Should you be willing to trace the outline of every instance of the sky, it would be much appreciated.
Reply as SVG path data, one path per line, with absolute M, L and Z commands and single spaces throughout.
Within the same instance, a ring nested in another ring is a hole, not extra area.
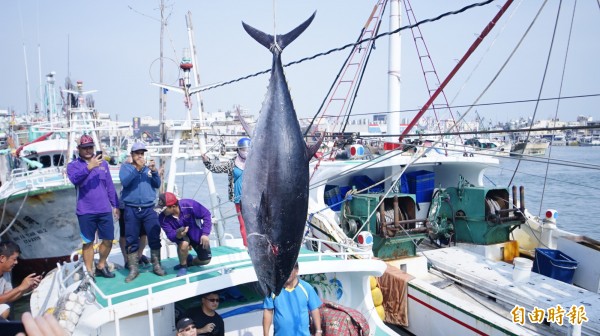
M 23 0 L 3 2 L 0 14 L 2 53 L 0 65 L 0 109 L 15 110 L 18 115 L 26 113 L 28 86 L 31 105 L 40 101 L 40 78 L 55 70 L 58 85 L 63 87 L 67 75 L 74 81 L 82 80 L 86 89 L 95 90 L 94 99 L 98 110 L 122 121 L 144 116 L 159 117 L 158 89 L 149 83 L 159 80 L 160 24 L 160 0 L 108 0 L 100 1 L 60 0 L 54 1 Z M 357 0 L 247 1 L 165 0 L 164 76 L 166 84 L 176 84 L 183 49 L 189 47 L 185 15 L 191 11 L 199 74 L 203 85 L 227 81 L 271 68 L 271 54 L 245 33 L 241 21 L 268 33 L 287 33 L 316 11 L 316 18 L 307 30 L 282 53 L 283 62 L 287 63 L 354 42 L 377 1 Z M 478 102 L 484 104 L 573 96 L 593 95 L 585 98 L 556 100 L 539 103 L 501 104 L 479 106 L 471 110 L 465 119 L 475 120 L 475 109 L 486 124 L 535 115 L 537 119 L 573 120 L 580 114 L 600 120 L 600 64 L 597 60 L 600 50 L 600 9 L 597 0 L 578 0 L 574 17 L 573 30 L 566 59 L 565 55 L 574 1 L 563 1 L 553 44 L 552 37 L 559 1 L 550 0 L 504 70 Z M 454 112 L 465 113 L 468 109 L 462 106 L 473 104 L 514 49 L 544 1 L 530 0 L 514 3 L 444 91 Z M 444 79 L 505 1 L 497 1 L 419 27 L 440 79 Z M 286 75 L 298 116 L 306 119 L 316 113 L 350 49 L 286 68 Z M 363 118 L 387 111 L 387 88 L 388 38 L 377 40 L 353 112 Z M 269 76 L 265 74 L 201 93 L 205 111 L 226 111 L 238 104 L 252 114 L 258 114 L 265 96 Z M 427 90 L 411 33 L 407 29 L 402 36 L 401 103 L 402 117 L 410 119 L 427 100 Z M 413 1 L 412 10 L 418 21 L 459 9 L 477 1 L 453 0 Z M 175 93 L 168 93 L 166 119 L 180 119 L 185 117 L 183 98 Z M 379 33 L 389 31 L 388 7 Z M 403 10 L 401 27 L 407 24 L 406 14 Z

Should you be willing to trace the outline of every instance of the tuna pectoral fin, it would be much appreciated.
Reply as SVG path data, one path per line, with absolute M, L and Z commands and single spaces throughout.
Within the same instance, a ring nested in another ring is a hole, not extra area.
M 238 118 L 247 135 L 251 138 L 254 134 L 254 130 L 247 122 L 241 114 L 239 107 L 235 109 L 238 116 Z
M 307 158 L 309 162 L 311 159 L 320 148 L 321 145 L 324 139 L 324 133 L 318 140 L 316 143 L 311 146 L 306 145 L 306 148 Z
M 293 41 L 310 25 L 316 14 L 316 10 L 307 20 L 293 30 L 288 33 L 284 35 L 277 35 L 277 43 L 281 51 L 282 50 Z M 272 35 L 267 34 L 250 26 L 243 22 L 242 23 L 243 27 L 249 35 L 253 38 L 259 43 L 265 47 L 270 50 L 274 43 L 274 39 Z

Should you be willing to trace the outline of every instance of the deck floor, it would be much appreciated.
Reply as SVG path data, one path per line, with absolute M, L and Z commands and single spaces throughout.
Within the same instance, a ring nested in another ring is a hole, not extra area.
M 139 288 L 140 290 L 117 296 L 112 301 L 113 305 L 119 303 L 144 296 L 149 292 L 148 286 L 152 286 L 152 291 L 157 292 L 187 284 L 185 279 L 170 281 L 176 278 L 176 271 L 172 268 L 179 263 L 177 256 L 161 260 L 162 268 L 168 273 L 164 276 L 158 276 L 152 272 L 152 265 L 141 267 L 139 276 L 130 283 L 126 283 L 125 279 L 129 272 L 129 269 L 119 269 L 115 270 L 115 278 L 110 279 L 101 277 L 96 277 L 96 285 L 101 290 L 104 295 L 113 295 Z M 189 282 L 196 282 L 207 279 L 221 276 L 223 268 L 229 268 L 227 266 L 247 262 L 243 265 L 232 268 L 243 268 L 252 267 L 249 256 L 246 250 L 240 248 L 224 246 L 211 247 L 212 255 L 212 260 L 208 265 L 188 267 Z M 314 261 L 319 258 L 333 260 L 337 258 L 333 256 L 327 256 L 302 248 L 300 252 L 299 261 Z M 108 306 L 107 300 L 98 295 L 96 299 L 98 303 L 104 307 Z M 200 273 L 195 276 L 194 273 Z
M 529 281 L 519 282 L 514 282 L 512 278 L 513 270 L 513 265 L 504 262 L 488 260 L 483 256 L 459 248 L 452 247 L 429 251 L 423 253 L 436 268 L 455 279 L 470 287 L 496 297 L 505 303 L 506 307 L 517 305 L 524 307 L 527 312 L 531 312 L 534 307 L 545 310 L 561 305 L 567 312 L 572 305 L 585 307 L 585 313 L 589 321 L 582 324 L 582 331 L 600 331 L 600 294 L 593 292 L 532 272 Z M 566 314 L 564 320 L 564 329 L 569 323 Z

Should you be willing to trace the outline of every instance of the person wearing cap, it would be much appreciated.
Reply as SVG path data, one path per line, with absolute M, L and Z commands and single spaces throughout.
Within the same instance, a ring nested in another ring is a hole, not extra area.
M 178 246 L 178 251 L 179 265 L 175 266 L 175 270 L 177 270 L 177 276 L 182 276 L 187 274 L 187 268 L 191 266 L 205 265 L 209 263 L 212 257 L 209 236 L 212 228 L 211 215 L 210 211 L 198 202 L 192 199 L 183 199 L 179 200 L 176 195 L 170 192 L 166 192 L 159 195 L 159 201 L 156 209 L 159 213 L 159 222 L 166 235 L 170 241 L 175 242 Z M 193 248 L 197 255 L 194 259 L 189 253 L 189 246 Z
M 197 334 L 197 330 L 195 326 L 195 324 L 193 320 L 187 317 L 185 317 L 181 319 L 176 323 L 177 335 L 178 336 L 196 336 Z
M 248 138 L 241 138 L 237 144 L 237 156 L 223 164 L 217 163 L 213 163 L 206 154 L 202 154 L 203 163 L 208 170 L 214 173 L 227 173 L 229 178 L 229 185 L 228 190 L 229 196 L 229 200 L 234 202 L 240 227 L 240 234 L 241 234 L 244 246 L 248 246 L 247 241 L 247 237 L 244 220 L 241 214 L 242 210 L 241 196 L 242 190 L 243 173 L 245 168 L 245 163 L 250 147 L 251 140 Z
M 125 218 L 123 214 L 119 219 L 119 246 L 120 246 L 124 261 L 124 266 L 127 270 L 129 268 L 127 256 L 126 244 L 125 233 Z M 147 245 L 147 236 L 143 226 L 140 226 L 140 238 L 138 246 L 138 264 L 145 266 L 151 264 L 147 257 L 143 254 L 144 250 Z M 122 201 L 122 189 L 119 198 L 119 203 L 122 214 L 124 213 L 124 204 Z M 128 154 L 123 162 L 131 163 L 131 154 Z
M 211 335 L 224 336 L 224 323 L 223 319 L 216 311 L 219 306 L 220 298 L 218 292 L 210 292 L 201 295 L 201 306 L 198 308 L 191 308 L 186 311 L 185 315 L 192 319 L 197 327 L 197 335 Z
M 92 270 L 94 254 L 93 245 L 96 233 L 102 241 L 99 247 L 99 258 L 96 268 L 95 275 L 111 278 L 115 276 L 107 267 L 106 260 L 111 250 L 114 237 L 114 219 L 118 219 L 120 215 L 118 199 L 107 162 L 102 159 L 102 155 L 96 155 L 94 151 L 95 145 L 92 137 L 86 134 L 81 136 L 78 147 L 79 157 L 67 165 L 67 175 L 70 181 L 74 184 L 77 195 L 76 213 L 78 218 L 81 237 L 83 241 L 82 253 L 84 262 L 88 275 L 93 276 Z
M 124 205 L 125 229 L 126 245 L 129 273 L 124 282 L 132 282 L 139 274 L 139 267 L 138 254 L 141 226 L 145 229 L 151 251 L 151 261 L 154 273 L 163 277 L 166 273 L 160 264 L 161 254 L 160 227 L 157 214 L 154 210 L 156 195 L 156 189 L 160 187 L 161 181 L 159 172 L 153 160 L 146 165 L 145 154 L 147 150 L 143 143 L 137 142 L 131 147 L 131 163 L 122 163 L 119 174 L 122 187 L 122 201 Z
M 283 288 L 278 296 L 272 295 L 265 298 L 263 302 L 263 335 L 269 335 L 271 324 L 274 324 L 274 336 L 289 335 L 299 335 L 310 336 L 309 323 L 310 325 L 309 314 L 312 318 L 316 336 L 322 336 L 321 323 L 321 319 L 319 309 L 322 303 L 319 297 L 312 286 L 305 281 L 298 278 L 299 266 L 297 261 L 290 275 Z

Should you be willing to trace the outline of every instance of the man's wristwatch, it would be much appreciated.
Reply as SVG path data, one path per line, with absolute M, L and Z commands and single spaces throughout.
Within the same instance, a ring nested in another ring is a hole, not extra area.
M 322 330 L 317 330 L 316 329 L 315 334 L 321 334 L 322 332 Z

